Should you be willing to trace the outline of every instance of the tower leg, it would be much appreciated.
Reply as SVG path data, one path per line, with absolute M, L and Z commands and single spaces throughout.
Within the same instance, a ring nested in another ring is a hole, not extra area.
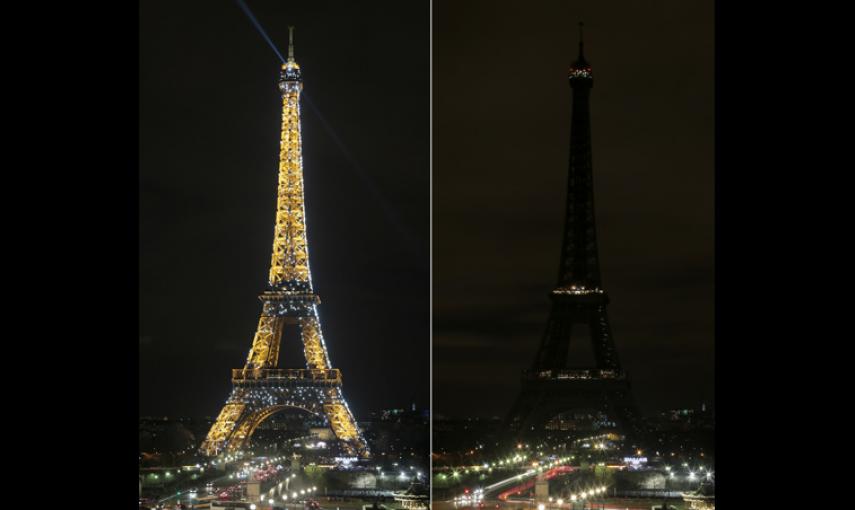
M 247 359 L 246 368 L 261 368 L 274 367 L 277 365 L 282 332 L 283 322 L 282 318 L 270 316 L 262 315 L 259 320 L 258 326 L 253 341 L 252 347 Z
M 341 394 L 340 390 L 336 388 L 327 391 L 328 402 L 323 405 L 324 412 L 329 422 L 332 431 L 340 442 L 355 455 L 365 458 L 369 457 L 369 453 L 365 442 L 361 435 L 355 420 Z
M 304 353 L 308 368 L 313 369 L 326 369 L 330 367 L 329 359 L 324 345 L 322 341 L 322 335 L 319 321 L 316 315 L 307 317 L 302 317 L 299 319 L 301 330 L 301 334 L 304 346 Z
M 227 403 L 220 412 L 217 419 L 211 428 L 205 440 L 200 447 L 200 451 L 204 454 L 210 456 L 214 456 L 224 451 L 225 447 L 237 425 L 244 417 L 246 405 L 241 403 Z

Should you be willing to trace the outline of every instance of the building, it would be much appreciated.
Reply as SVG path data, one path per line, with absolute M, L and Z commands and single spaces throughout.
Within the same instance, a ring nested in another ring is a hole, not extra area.
M 682 493 L 682 497 L 685 502 L 689 503 L 691 510 L 715 510 L 715 505 L 714 484 L 709 483 L 707 484 L 703 484 L 695 491 L 688 493 Z
M 394 494 L 394 498 L 404 509 L 411 510 L 424 510 L 428 508 L 430 498 L 428 489 L 424 484 L 417 482 L 413 482 L 407 490 L 405 491 Z

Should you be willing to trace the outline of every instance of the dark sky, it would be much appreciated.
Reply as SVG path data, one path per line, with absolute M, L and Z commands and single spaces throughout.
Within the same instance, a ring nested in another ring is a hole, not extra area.
M 277 85 L 279 60 L 234 1 L 214 2 L 149 0 L 140 4 L 140 415 L 215 416 L 231 390 L 230 369 L 244 366 L 261 307 L 256 295 L 265 289 L 273 234 L 281 105 Z M 344 394 L 360 420 L 372 409 L 429 403 L 429 7 L 427 2 L 292 2 L 249 0 L 249 7 L 283 53 L 287 52 L 287 25 L 296 25 L 296 58 L 304 73 L 305 93 L 317 110 L 303 100 L 303 137 L 309 246 L 314 285 L 322 300 L 320 315 L 333 366 L 343 370 Z M 282 360 L 280 365 L 295 366 L 305 363 Z M 335 135 L 325 128 L 319 110 Z
M 609 311 L 615 342 L 643 413 L 669 407 L 695 405 L 713 398 L 714 142 L 713 1 L 656 0 L 648 2 L 514 2 L 434 0 L 434 199 L 434 413 L 454 416 L 506 414 L 519 390 L 519 375 L 534 359 L 549 310 L 547 295 L 556 282 L 566 189 L 571 98 L 566 72 L 577 55 L 578 21 L 585 21 L 586 56 L 593 66 L 594 84 L 591 100 L 595 198 L 603 286 L 612 299 Z

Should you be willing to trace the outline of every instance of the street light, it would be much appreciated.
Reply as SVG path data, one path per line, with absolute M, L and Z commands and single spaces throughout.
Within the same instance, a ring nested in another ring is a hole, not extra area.
M 663 500 L 662 506 L 663 510 L 668 510 L 667 497 L 668 499 L 668 483 L 670 479 L 675 478 L 675 473 L 671 471 L 670 465 L 665 467 L 666 471 L 669 472 L 669 476 L 664 477 L 663 483 L 664 487 Z

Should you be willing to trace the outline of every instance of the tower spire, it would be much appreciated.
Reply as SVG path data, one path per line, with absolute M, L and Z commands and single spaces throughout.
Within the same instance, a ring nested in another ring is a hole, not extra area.
M 289 26 L 289 39 L 288 60 L 291 62 L 295 61 L 294 60 L 294 47 L 293 42 L 294 26 Z
M 302 87 L 302 74 L 299 66 L 294 59 L 294 44 L 293 40 L 294 32 L 294 26 L 289 26 L 288 60 L 281 65 L 280 76 L 278 85 L 283 94 L 294 87 L 298 88 Z
M 580 78 L 591 79 L 591 67 L 584 55 L 584 22 L 579 22 L 579 50 L 577 59 L 571 66 L 569 76 L 571 82 Z

